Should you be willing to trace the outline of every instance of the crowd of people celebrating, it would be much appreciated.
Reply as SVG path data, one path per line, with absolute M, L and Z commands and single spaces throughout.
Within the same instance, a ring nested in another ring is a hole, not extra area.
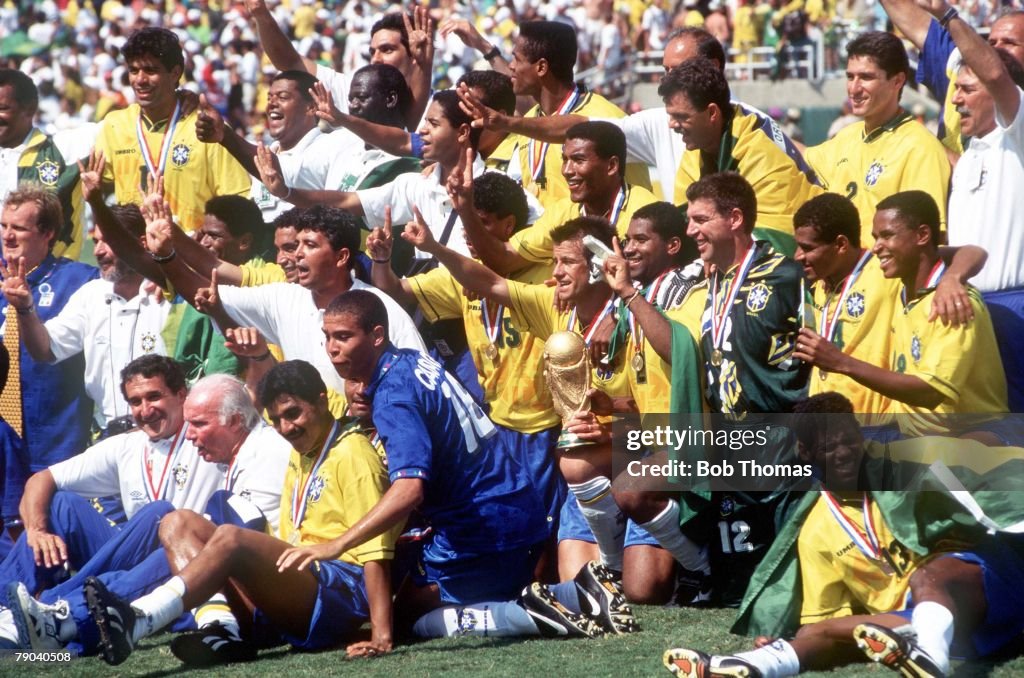
M 742 56 L 740 28 L 757 3 L 523 3 L 479 7 L 471 22 L 442 7 L 249 0 L 243 3 L 41 3 L 36 14 L 3 8 L 0 25 L 57 48 L 0 70 L 1 436 L 4 537 L 0 545 L 0 647 L 98 654 L 110 665 L 127 661 L 141 639 L 170 629 L 172 653 L 190 667 L 255 659 L 263 647 L 344 648 L 350 657 L 377 657 L 415 639 L 463 636 L 585 638 L 640 632 L 633 605 L 738 607 L 734 632 L 754 637 L 754 650 L 721 657 L 687 646 L 686 627 L 662 661 L 674 675 L 775 678 L 871 660 L 909 676 L 947 676 L 952 658 L 988 657 L 1012 644 L 1024 629 L 1022 503 L 1024 372 L 1024 214 L 1013 197 L 1024 184 L 1024 11 L 952 6 L 945 0 L 880 0 L 892 31 L 864 30 L 843 46 L 851 123 L 818 146 L 790 138 L 773 118 L 733 97 L 724 66 Z M 627 112 L 576 81 L 580 67 L 607 68 L 633 46 L 662 53 L 661 106 Z M 779 475 L 750 486 L 733 477 L 682 486 L 632 468 L 682 468 L 695 457 L 726 468 L 739 459 Z M 942 103 L 937 135 L 900 104 L 913 75 L 904 39 L 915 46 L 917 80 Z M 634 432 L 692 421 L 715 434 L 687 450 Z M 839 12 L 797 0 L 766 15 L 811 14 L 818 29 Z M 720 34 L 716 13 L 737 32 Z

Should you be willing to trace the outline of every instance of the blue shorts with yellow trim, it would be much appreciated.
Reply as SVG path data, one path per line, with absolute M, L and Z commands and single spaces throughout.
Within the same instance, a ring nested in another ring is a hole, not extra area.
M 579 507 L 578 500 L 570 494 L 562 506 L 558 531 L 558 541 L 572 540 L 596 543 L 595 538 Z M 656 539 L 631 519 L 627 519 L 627 524 L 625 540 L 625 547 L 636 546 L 650 546 L 661 547 Z
M 441 546 L 434 540 L 424 546 L 418 566 L 412 574 L 413 581 L 417 586 L 438 585 L 442 603 L 465 605 L 483 602 L 506 601 L 518 598 L 524 588 L 531 583 L 535 566 L 544 547 L 543 542 L 528 547 L 470 556 L 457 554 Z

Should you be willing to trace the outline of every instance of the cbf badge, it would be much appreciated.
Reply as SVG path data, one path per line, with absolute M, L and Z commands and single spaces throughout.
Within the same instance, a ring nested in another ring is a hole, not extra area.
M 312 482 L 308 490 L 307 499 L 310 503 L 315 503 L 320 499 L 326 484 L 325 480 L 322 476 L 318 475 Z
M 746 306 L 749 311 L 753 313 L 757 313 L 763 310 L 767 304 L 771 294 L 771 290 L 763 283 L 758 282 L 751 288 L 747 296 Z
M 880 178 L 884 170 L 883 166 L 878 162 L 873 162 L 869 167 L 864 179 L 866 186 L 874 186 Z
M 914 335 L 911 340 L 911 347 L 910 349 L 911 355 L 915 363 L 920 361 L 921 356 L 921 351 L 922 347 L 921 342 L 918 336 Z
M 846 312 L 849 317 L 854 318 L 859 318 L 865 313 L 865 300 L 863 295 L 859 292 L 855 292 L 849 296 L 846 302 Z
M 152 353 L 156 348 L 156 336 L 149 332 L 147 332 L 142 334 L 140 341 L 141 347 L 144 353 Z
M 177 167 L 183 167 L 188 161 L 190 157 L 190 148 L 184 144 L 178 144 L 173 147 L 171 153 L 171 162 Z
M 173 477 L 176 487 L 180 490 L 184 489 L 186 482 L 187 482 L 189 473 L 188 468 L 182 465 L 176 465 L 173 470 Z
M 48 307 L 52 306 L 54 299 L 54 294 L 52 287 L 49 283 L 44 282 L 40 284 L 38 288 L 40 297 L 39 296 L 38 307 Z
M 39 182 L 48 187 L 53 187 L 57 185 L 61 170 L 60 165 L 52 161 L 45 161 L 37 164 L 37 169 Z

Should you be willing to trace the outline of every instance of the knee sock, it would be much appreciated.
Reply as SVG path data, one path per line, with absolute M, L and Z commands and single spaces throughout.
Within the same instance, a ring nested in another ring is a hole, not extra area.
M 652 520 L 639 525 L 653 536 L 664 549 L 670 552 L 679 564 L 687 570 L 709 574 L 710 568 L 706 549 L 699 546 L 683 534 L 679 525 L 680 512 L 678 503 L 674 500 L 669 500 L 667 507 Z
M 515 602 L 495 602 L 493 603 L 480 603 L 469 606 L 451 606 L 432 610 L 415 622 L 413 629 L 417 637 L 428 638 L 466 636 L 500 637 L 539 635 L 539 630 L 527 612 Z
M 194 609 L 193 613 L 197 626 L 201 629 L 215 623 L 219 624 L 227 630 L 232 638 L 240 640 L 240 632 L 237 620 L 231 611 L 226 598 L 223 594 L 217 593 L 206 602 Z
M 593 533 L 600 552 L 602 563 L 611 569 L 621 573 L 623 568 L 623 553 L 626 525 L 625 517 L 612 497 L 611 484 L 608 478 L 599 477 L 582 483 L 570 484 L 569 488 L 578 501 L 582 513 Z
M 148 594 L 132 602 L 131 605 L 137 613 L 132 639 L 133 644 L 144 638 L 157 632 L 178 617 L 184 611 L 183 598 L 185 591 L 184 581 L 180 577 L 175 576 Z
M 799 674 L 800 670 L 799 660 L 792 646 L 786 640 L 776 640 L 770 644 L 753 651 L 738 653 L 735 656 L 748 661 L 761 671 L 762 678 L 782 678 Z
M 945 673 L 949 671 L 949 651 L 954 632 L 954 620 L 950 611 L 944 606 L 935 602 L 927 601 L 915 605 L 912 612 L 911 624 L 917 635 L 918 646 L 928 654 Z

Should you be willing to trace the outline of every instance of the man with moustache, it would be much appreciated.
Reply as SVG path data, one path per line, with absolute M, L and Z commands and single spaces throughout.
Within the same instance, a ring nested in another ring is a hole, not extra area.
M 182 415 L 186 426 L 184 436 L 204 464 L 215 465 L 224 478 L 207 503 L 204 512 L 217 524 L 228 523 L 259 531 L 277 530 L 281 500 L 281 487 L 287 466 L 290 447 L 271 427 L 264 423 L 241 382 L 227 375 L 212 375 L 197 382 L 183 404 Z M 154 538 L 156 527 L 137 518 L 71 579 L 34 597 L 25 583 L 15 582 L 7 586 L 7 600 L 18 628 L 20 646 L 25 649 L 52 650 L 70 646 L 79 652 L 92 653 L 99 647 L 99 633 L 90 617 L 83 590 L 87 576 L 96 575 L 113 589 L 126 595 L 151 589 L 171 576 L 166 554 Z M 160 529 L 179 542 L 187 538 L 191 525 L 174 521 L 175 514 L 162 516 Z M 227 602 L 215 596 L 193 612 L 199 625 Z M 128 529 L 147 533 L 149 541 L 126 542 Z M 114 550 L 119 550 L 117 564 L 108 564 L 107 559 Z M 199 518 L 198 514 L 189 511 L 188 515 Z

